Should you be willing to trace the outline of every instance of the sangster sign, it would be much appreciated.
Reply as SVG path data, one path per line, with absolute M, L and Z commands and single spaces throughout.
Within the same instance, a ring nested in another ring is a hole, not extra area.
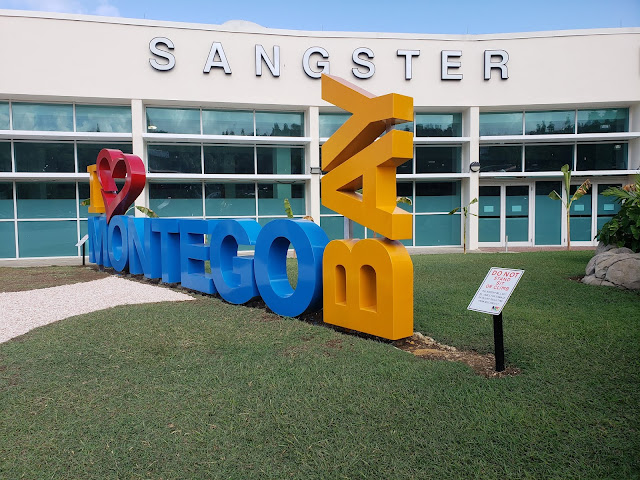
M 412 133 L 392 130 L 376 140 L 391 124 L 412 121 L 414 104 L 410 97 L 393 94 L 377 97 L 365 91 L 355 89 L 343 80 L 325 75 L 322 81 L 323 98 L 352 113 L 351 117 L 323 146 L 323 200 L 324 205 L 385 236 L 379 239 L 329 241 L 324 231 L 312 221 L 283 219 L 271 221 L 262 228 L 255 220 L 213 220 L 138 218 L 123 215 L 144 186 L 144 167 L 139 157 L 106 148 L 99 153 L 96 165 L 91 166 L 91 212 L 106 214 L 89 218 L 90 262 L 169 283 L 179 283 L 188 288 L 210 294 L 217 293 L 228 302 L 242 304 L 258 296 L 277 314 L 293 317 L 324 306 L 324 322 L 394 340 L 413 334 L 413 265 L 406 248 L 397 240 L 412 238 L 411 216 L 396 206 L 396 167 L 412 158 Z M 298 261 L 298 283 L 294 290 L 287 279 L 286 261 L 288 246 L 294 246 Z M 254 256 L 238 256 L 238 245 L 254 247 Z M 117 192 L 114 178 L 125 179 L 124 187 Z M 210 274 L 204 270 L 207 260 L 210 264 Z

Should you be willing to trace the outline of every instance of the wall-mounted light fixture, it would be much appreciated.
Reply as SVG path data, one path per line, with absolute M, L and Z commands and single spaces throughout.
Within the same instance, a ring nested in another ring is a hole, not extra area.
M 321 167 L 310 167 L 310 173 L 313 174 L 321 174 L 322 172 L 322 171 Z
M 480 163 L 478 162 L 472 162 L 469 167 L 471 172 L 476 173 L 480 171 Z

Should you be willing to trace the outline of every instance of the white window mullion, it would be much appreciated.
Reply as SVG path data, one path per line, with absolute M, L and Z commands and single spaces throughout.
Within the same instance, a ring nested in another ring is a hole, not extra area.
M 19 259 L 19 253 L 18 230 L 18 226 L 17 219 L 18 215 L 17 206 L 17 186 L 15 181 L 12 182 L 13 188 L 13 195 L 14 217 L 14 231 L 15 253 L 15 257 Z

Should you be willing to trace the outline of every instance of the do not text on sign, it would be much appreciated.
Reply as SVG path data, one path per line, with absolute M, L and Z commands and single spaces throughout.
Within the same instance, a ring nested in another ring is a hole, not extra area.
M 524 270 L 509 269 L 492 266 L 468 307 L 469 310 L 476 311 L 493 315 L 499 315 L 504 307 L 523 274 Z

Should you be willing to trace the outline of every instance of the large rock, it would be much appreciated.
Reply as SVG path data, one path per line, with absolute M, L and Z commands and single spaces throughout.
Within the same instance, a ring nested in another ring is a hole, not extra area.
M 605 280 L 628 289 L 640 289 L 640 254 L 632 254 L 625 253 L 616 256 L 621 257 L 619 261 L 611 264 L 606 273 Z
M 604 246 L 600 244 L 594 256 L 589 262 L 585 270 L 586 275 L 582 281 L 587 284 L 594 285 L 614 286 L 625 289 L 640 290 L 640 253 L 634 253 L 629 249 L 624 247 L 619 248 L 614 245 Z

